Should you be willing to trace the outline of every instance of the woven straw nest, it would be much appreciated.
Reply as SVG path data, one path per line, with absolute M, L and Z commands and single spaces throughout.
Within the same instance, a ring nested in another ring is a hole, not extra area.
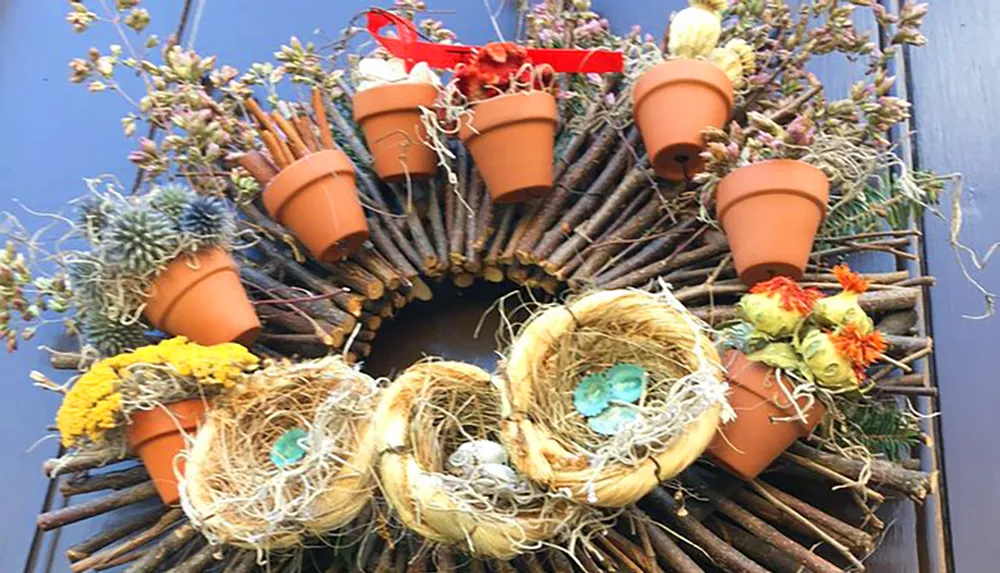
M 712 439 L 724 409 L 728 411 L 719 356 L 697 320 L 668 293 L 656 294 L 630 290 L 611 290 L 585 295 L 565 305 L 550 307 L 534 315 L 519 332 L 509 352 L 505 367 L 503 436 L 514 465 L 528 478 L 557 491 L 566 491 L 578 502 L 604 507 L 621 507 L 635 502 L 663 481 L 680 473 L 698 458 Z M 591 429 L 574 404 L 574 389 L 589 374 L 624 363 L 642 367 L 647 381 L 641 399 L 631 409 L 638 417 L 613 435 L 602 435 Z
M 212 541 L 262 550 L 280 549 L 300 545 L 308 537 L 332 532 L 349 524 L 372 498 L 374 487 L 374 435 L 371 420 L 379 394 L 374 380 L 345 364 L 340 358 L 330 357 L 309 362 L 272 364 L 248 376 L 230 392 L 217 399 L 188 454 L 185 476 L 181 489 L 183 507 L 195 526 Z
M 538 547 L 540 543 L 570 529 L 580 515 L 580 508 L 564 499 L 556 499 L 542 492 L 522 478 L 518 478 L 517 493 L 511 495 L 454 472 L 450 456 L 471 440 L 499 440 L 500 414 L 500 392 L 488 373 L 472 365 L 449 362 L 423 362 L 410 367 L 385 391 L 376 414 L 378 463 L 381 485 L 385 496 L 403 524 L 432 542 L 456 545 L 473 554 L 506 559 Z

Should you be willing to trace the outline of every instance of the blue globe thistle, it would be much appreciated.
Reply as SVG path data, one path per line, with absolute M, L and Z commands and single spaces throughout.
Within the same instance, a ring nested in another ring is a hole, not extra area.
M 188 234 L 198 247 L 228 243 L 235 231 L 235 220 L 223 200 L 212 196 L 196 196 L 184 210 L 179 220 L 179 227 L 182 233 Z
M 88 343 L 98 350 L 103 356 L 111 356 L 146 345 L 147 343 L 144 337 L 145 327 L 138 323 L 126 325 L 116 320 L 112 320 L 97 312 L 90 312 L 85 315 L 82 325 L 82 332 Z
M 108 261 L 119 266 L 124 272 L 136 275 L 144 275 L 159 269 L 168 263 L 176 253 L 178 242 L 178 229 L 171 219 L 166 215 L 157 211 L 134 206 L 128 206 L 119 211 L 112 219 L 104 236 L 104 246 Z
M 101 283 L 102 264 L 95 256 L 88 254 L 82 254 L 76 258 L 67 262 L 67 267 L 70 283 L 70 288 L 74 295 L 74 303 L 77 308 L 86 309 L 100 308 L 103 291 Z
M 92 242 L 98 242 L 101 235 L 106 228 L 109 221 L 112 210 L 112 206 L 110 202 L 103 197 L 97 196 L 89 196 L 82 201 L 77 205 L 78 221 L 83 231 L 85 237 Z
M 170 183 L 157 188 L 149 197 L 150 206 L 154 209 L 166 215 L 175 221 L 178 221 L 186 207 L 198 196 L 185 185 Z

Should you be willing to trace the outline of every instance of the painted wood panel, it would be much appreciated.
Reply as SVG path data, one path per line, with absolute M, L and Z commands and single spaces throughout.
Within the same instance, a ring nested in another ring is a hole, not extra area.
M 935 362 L 940 392 L 941 422 L 955 571 L 995 571 L 1000 552 L 989 508 L 1000 507 L 1000 493 L 995 486 L 1000 476 L 1000 447 L 996 441 L 993 405 L 1000 396 L 993 357 L 1000 332 L 998 319 L 971 320 L 963 316 L 983 313 L 983 296 L 964 278 L 948 243 L 949 224 L 935 217 L 926 218 L 927 264 L 938 282 L 931 292 L 931 322 L 936 344 Z M 980 254 L 1000 237 L 992 217 L 1000 214 L 1000 199 L 994 189 L 1000 173 L 996 158 L 1000 150 L 996 116 L 1000 99 L 996 87 L 1000 81 L 1000 53 L 993 33 L 1000 24 L 1000 6 L 990 0 L 963 0 L 959 2 L 932 2 L 926 25 L 929 47 L 913 51 L 910 61 L 911 98 L 913 102 L 918 166 L 944 172 L 958 171 L 964 174 L 964 195 L 961 204 L 964 217 L 963 240 Z M 1000 288 L 1000 269 L 994 265 L 975 275 L 989 288 Z M 949 206 L 944 207 L 945 217 L 954 215 Z

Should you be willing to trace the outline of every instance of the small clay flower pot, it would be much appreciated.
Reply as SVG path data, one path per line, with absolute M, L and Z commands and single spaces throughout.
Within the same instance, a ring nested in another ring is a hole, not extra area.
M 544 196 L 552 191 L 554 143 L 557 120 L 557 106 L 554 96 L 542 91 L 532 91 L 499 96 L 474 104 L 471 118 L 462 118 L 459 135 L 471 154 L 495 203 L 514 203 Z
M 669 60 L 645 72 L 635 84 L 633 94 L 633 115 L 641 133 L 655 172 L 660 177 L 675 181 L 689 179 L 703 169 L 704 161 L 699 155 L 704 149 L 703 130 L 710 127 L 720 128 L 729 120 L 734 104 L 733 84 L 720 69 L 710 62 L 690 59 Z
M 184 475 L 184 458 L 174 459 L 186 447 L 185 434 L 192 434 L 202 422 L 207 404 L 201 397 L 177 402 L 150 410 L 133 413 L 129 424 L 126 429 L 126 436 L 130 449 L 141 458 L 163 502 L 168 505 L 175 505 L 179 502 L 178 483 L 178 475 Z
M 427 82 L 410 82 L 385 85 L 358 91 L 353 100 L 353 117 L 363 131 L 368 147 L 374 157 L 374 169 L 381 179 L 388 182 L 402 181 L 408 177 L 412 179 L 426 179 L 436 173 L 438 156 L 425 142 L 427 135 L 421 120 L 420 107 L 433 108 L 438 95 L 437 87 Z
M 349 158 L 340 150 L 325 150 L 307 155 L 280 171 L 269 183 L 263 193 L 263 201 L 267 210 L 274 219 L 289 229 L 319 261 L 331 263 L 343 259 L 359 248 L 369 236 L 369 230 L 355 185 L 355 171 Z
M 829 181 L 825 174 L 817 168 L 797 160 L 780 159 L 767 161 L 740 168 L 723 178 L 717 189 L 717 215 L 730 244 L 736 268 L 742 281 L 749 286 L 779 275 L 797 279 L 801 277 L 812 249 L 814 239 L 826 212 L 829 193 Z
M 145 315 L 155 328 L 173 335 L 182 335 L 199 344 L 211 345 L 236 341 L 247 346 L 255 340 L 261 329 L 261 325 L 241 283 L 237 265 L 226 251 L 217 246 L 177 257 L 153 282 L 151 293 L 146 302 Z
M 806 413 L 806 424 L 800 419 L 793 419 L 797 414 L 788 397 L 791 393 L 792 387 L 784 377 L 780 381 L 789 391 L 787 395 L 778 387 L 779 381 L 773 369 L 763 364 L 749 360 L 740 352 L 730 351 L 724 359 L 728 372 L 727 377 L 733 388 L 728 399 L 736 414 L 736 419 L 721 427 L 707 451 L 710 458 L 736 475 L 746 480 L 753 480 L 799 438 L 808 436 L 823 418 L 826 409 L 818 399 Z M 802 409 L 806 406 L 806 398 L 799 398 L 798 403 Z

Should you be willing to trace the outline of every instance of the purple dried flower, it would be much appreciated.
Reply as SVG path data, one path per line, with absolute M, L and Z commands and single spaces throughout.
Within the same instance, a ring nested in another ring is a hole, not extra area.
M 787 126 L 788 140 L 794 145 L 803 146 L 807 146 L 812 144 L 814 140 L 814 127 L 811 121 L 802 116 L 798 116 Z

